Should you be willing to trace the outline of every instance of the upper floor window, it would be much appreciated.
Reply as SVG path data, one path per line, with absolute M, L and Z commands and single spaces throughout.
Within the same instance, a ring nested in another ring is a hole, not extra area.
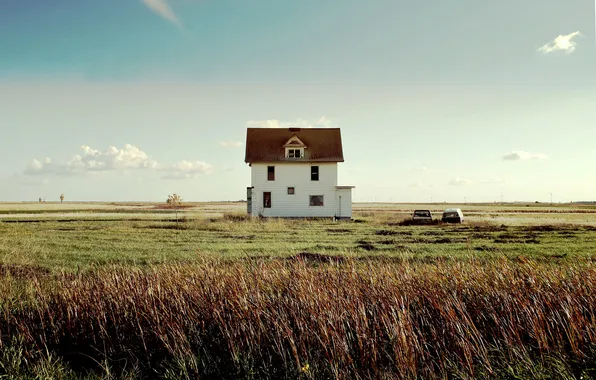
M 268 166 L 267 169 L 267 180 L 270 181 L 274 181 L 275 179 L 275 167 L 273 166 Z
M 311 166 L 311 181 L 319 181 L 319 166 Z
M 286 148 L 286 158 L 300 158 L 304 157 L 303 150 L 302 148 Z

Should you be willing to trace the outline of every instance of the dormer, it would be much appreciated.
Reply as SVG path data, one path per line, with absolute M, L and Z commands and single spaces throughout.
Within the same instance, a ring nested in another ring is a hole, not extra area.
M 285 150 L 285 159 L 299 159 L 305 157 L 304 152 L 306 146 L 294 133 L 292 136 L 283 146 Z

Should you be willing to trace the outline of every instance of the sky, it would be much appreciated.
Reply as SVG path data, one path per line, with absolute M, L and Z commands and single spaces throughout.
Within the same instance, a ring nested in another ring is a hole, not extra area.
M 354 201 L 415 202 L 575 201 L 596 199 L 596 53 L 594 4 L 584 0 L 503 0 L 496 2 L 469 0 L 368 0 L 101 0 L 0 0 L 0 201 L 57 201 L 63 192 L 67 201 L 165 201 L 169 193 L 178 193 L 187 201 L 243 200 L 250 182 L 250 167 L 243 161 L 246 127 L 341 127 L 345 161 L 339 164 L 339 185 L 354 185 Z

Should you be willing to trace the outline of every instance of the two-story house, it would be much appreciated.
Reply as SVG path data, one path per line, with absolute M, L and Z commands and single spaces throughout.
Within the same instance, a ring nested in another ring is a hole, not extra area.
M 296 128 L 283 129 L 275 128 L 247 128 L 245 162 L 251 166 L 251 187 L 247 188 L 248 213 L 253 216 L 276 217 L 334 217 L 340 219 L 349 219 L 352 215 L 352 186 L 337 186 L 337 163 L 344 162 L 340 128 L 310 128 L 306 129 Z

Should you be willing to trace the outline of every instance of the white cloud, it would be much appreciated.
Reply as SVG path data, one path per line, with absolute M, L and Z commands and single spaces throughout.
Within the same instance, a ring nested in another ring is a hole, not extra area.
M 322 127 L 329 128 L 334 127 L 334 123 L 331 120 L 324 116 L 322 116 L 316 123 L 315 125 Z
M 238 148 L 243 146 L 243 143 L 239 141 L 222 141 L 221 143 L 220 141 L 220 146 L 227 148 Z
M 166 0 L 142 0 L 145 6 L 146 6 L 152 11 L 158 15 L 180 27 L 182 26 L 180 21 Z
M 549 158 L 545 154 L 541 153 L 534 153 L 522 151 L 513 151 L 503 155 L 502 158 L 503 160 L 512 161 L 520 160 L 541 159 L 545 159 Z
M 111 146 L 104 152 L 94 149 L 87 145 L 83 145 L 80 147 L 84 154 L 76 154 L 69 160 L 63 164 L 54 164 L 50 158 L 46 157 L 43 162 L 34 158 L 27 166 L 24 174 L 33 175 L 53 174 L 62 175 L 73 175 L 96 171 L 118 170 L 131 169 L 155 169 L 157 166 L 157 162 L 150 159 L 148 155 L 137 147 L 126 143 L 122 149 Z
M 160 170 L 169 172 L 161 178 L 168 179 L 185 179 L 194 178 L 201 174 L 209 174 L 213 172 L 213 166 L 203 161 L 182 161 L 167 167 L 161 168 Z
M 553 40 L 547 43 L 538 49 L 539 52 L 546 54 L 556 51 L 564 51 L 568 54 L 572 53 L 576 49 L 577 43 L 573 39 L 578 36 L 583 35 L 578 31 L 565 35 L 560 35 Z
M 291 127 L 300 128 L 330 128 L 336 126 L 331 120 L 324 116 L 323 116 L 316 120 L 308 120 L 299 118 L 294 121 L 281 121 L 276 119 L 262 120 L 250 120 L 246 122 L 246 127 L 276 128 L 293 128 Z
M 473 181 L 469 179 L 459 177 L 455 177 L 457 178 L 454 178 L 449 181 L 449 185 L 456 186 L 461 186 L 468 185 L 473 183 Z
M 159 170 L 168 171 L 177 178 L 190 178 L 202 173 L 209 174 L 212 170 L 211 165 L 201 161 L 182 161 L 173 165 L 161 165 L 150 158 L 148 154 L 137 147 L 126 143 L 122 149 L 111 146 L 104 151 L 94 149 L 87 145 L 81 145 L 82 154 L 75 155 L 63 163 L 55 163 L 47 156 L 43 161 L 35 159 L 29 162 L 23 174 L 31 176 L 54 175 L 86 175 L 92 173 L 111 171 L 148 170 Z

